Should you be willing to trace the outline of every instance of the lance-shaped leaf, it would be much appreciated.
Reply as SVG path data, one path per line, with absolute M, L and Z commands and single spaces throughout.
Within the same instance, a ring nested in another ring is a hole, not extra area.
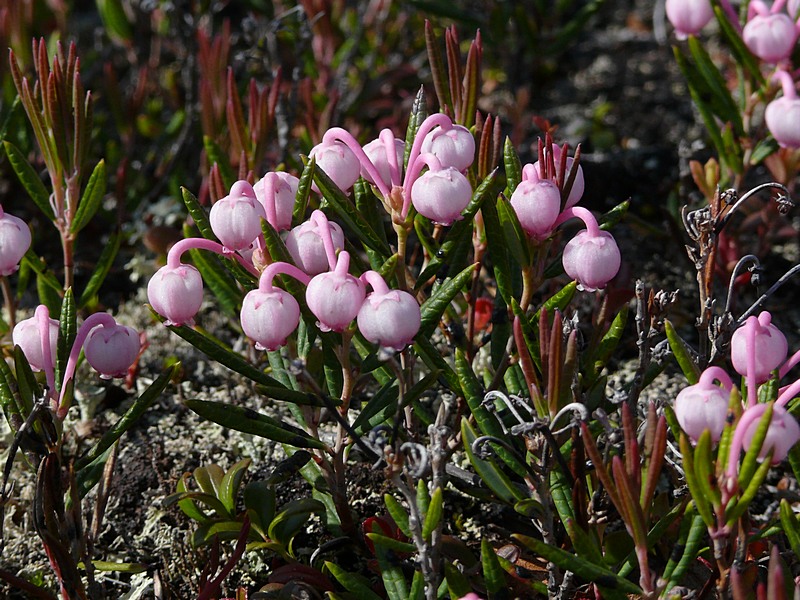
M 185 405 L 203 418 L 214 422 L 222 426 L 300 448 L 324 449 L 328 446 L 301 430 L 286 423 L 248 408 L 220 402 L 191 399 L 185 401 Z
M 484 203 L 481 211 L 484 221 L 487 243 L 492 260 L 493 270 L 499 293 L 506 305 L 510 304 L 514 296 L 513 291 L 513 283 L 514 279 L 511 269 L 512 258 L 506 245 L 504 231 L 501 225 L 495 202 L 489 201 Z
M 406 510 L 395 497 L 388 493 L 384 495 L 384 501 L 388 512 L 401 532 L 407 537 L 412 538 L 412 533 L 409 524 L 409 516 Z
M 505 578 L 505 574 L 499 561 L 495 550 L 486 538 L 482 538 L 481 543 L 481 562 L 483 570 L 484 582 L 486 586 L 489 597 L 496 597 L 508 588 Z
M 371 248 L 383 256 L 384 260 L 392 254 L 391 250 L 387 244 L 381 240 L 363 216 L 359 212 L 348 197 L 344 194 L 321 168 L 316 167 L 313 174 L 313 178 L 321 192 L 345 227 L 353 232 L 363 244 Z
M 215 256 L 198 249 L 193 248 L 188 251 L 193 263 L 200 273 L 203 281 L 212 292 L 221 310 L 229 317 L 235 319 L 239 317 L 239 309 L 243 295 L 236 282 L 223 267 L 219 259 Z
M 718 25 L 724 37 L 736 59 L 736 63 L 745 67 L 751 77 L 753 77 L 759 86 L 764 84 L 764 77 L 761 71 L 760 61 L 751 52 L 745 44 L 740 31 L 735 28 L 728 17 L 719 5 L 713 6 Z
M 531 258 L 527 236 L 523 230 L 520 224 L 515 211 L 510 202 L 502 194 L 498 195 L 496 207 L 504 242 L 511 254 L 522 267 L 527 267 L 531 265 Z
M 38 175 L 19 149 L 15 145 L 9 141 L 4 141 L 3 144 L 10 163 L 20 182 L 25 190 L 37 206 L 49 220 L 54 221 L 55 217 L 53 210 L 50 204 L 50 195 Z
M 721 492 L 717 484 L 714 465 L 711 453 L 711 435 L 710 430 L 706 429 L 703 432 L 697 442 L 694 453 L 694 464 L 697 480 L 704 497 L 711 502 L 715 509 L 721 506 Z
M 80 470 L 101 455 L 129 429 L 154 402 L 164 390 L 169 382 L 179 370 L 180 366 L 179 362 L 167 368 L 162 373 L 134 402 L 121 418 L 96 442 L 94 446 L 75 462 L 75 470 Z
M 218 496 L 230 514 L 235 514 L 236 510 L 236 502 L 239 490 L 247 470 L 252 461 L 249 457 L 239 461 L 229 468 L 224 474 L 218 486 Z
M 313 513 L 324 513 L 325 507 L 323 503 L 312 498 L 303 498 L 291 501 L 282 507 L 270 524 L 268 530 L 269 537 L 291 550 L 291 544 L 293 539 L 301 530 Z
M 795 555 L 800 557 L 800 523 L 797 518 L 787 500 L 785 498 L 781 500 L 780 509 L 780 521 L 784 532 Z
M 458 395 L 461 391 L 461 384 L 457 375 L 449 363 L 444 358 L 441 353 L 427 337 L 417 336 L 414 342 L 414 349 L 417 354 L 431 371 L 438 371 L 444 385 Z
M 79 308 L 83 308 L 94 299 L 106 278 L 111 268 L 119 250 L 121 243 L 122 236 L 120 231 L 116 230 L 110 236 L 103 248 L 88 282 L 82 293 L 78 302 Z
M 413 543 L 403 541 L 375 532 L 369 532 L 365 535 L 371 542 L 380 544 L 384 548 L 393 552 L 408 553 L 416 552 L 416 548 Z
M 522 177 L 522 167 L 521 162 L 514 146 L 509 137 L 505 138 L 503 153 L 507 190 L 506 196 L 510 197 L 514 192 L 521 181 Z
M 730 502 L 726 508 L 725 515 L 725 520 L 728 526 L 732 526 L 745 512 L 755 497 L 767 476 L 771 465 L 772 451 L 770 451 L 767 456 L 754 472 L 751 478 L 746 480 L 740 479 L 741 482 L 748 482 L 737 502 Z
M 473 273 L 480 263 L 474 263 L 466 268 L 453 278 L 449 278 L 420 306 L 421 324 L 416 338 L 429 338 L 447 308 L 454 299 L 471 280 Z
M 401 563 L 396 558 L 395 552 L 384 546 L 381 539 L 374 539 L 373 541 L 380 568 L 381 577 L 389 600 L 407 600 L 409 597 L 409 592 L 405 576 L 403 572 Z
M 592 582 L 602 589 L 610 591 L 617 591 L 627 594 L 643 594 L 642 590 L 635 584 L 619 576 L 603 566 L 594 564 L 560 548 L 546 544 L 540 540 L 519 534 L 511 535 L 538 555 L 566 570 L 572 571 L 576 575 L 588 582 Z
M 715 521 L 710 503 L 710 499 L 703 495 L 705 489 L 698 479 L 694 463 L 694 452 L 688 438 L 685 433 L 680 433 L 680 447 L 683 458 L 683 465 L 687 482 L 694 505 L 706 526 L 710 528 L 714 526 Z
M 204 208 L 199 203 L 196 197 L 186 187 L 181 187 L 181 192 L 183 201 L 199 232 L 204 238 L 214 241 L 218 241 L 211 228 L 209 218 Z
M 314 157 L 310 157 L 305 164 L 299 179 L 298 188 L 296 193 L 292 216 L 292 226 L 294 227 L 303 223 L 306 219 L 306 210 L 308 206 L 309 200 L 316 164 Z
M 527 495 L 513 484 L 506 474 L 495 465 L 491 459 L 482 459 L 477 457 L 472 450 L 472 445 L 477 438 L 477 434 L 466 419 L 462 419 L 461 430 L 466 456 L 481 479 L 495 494 L 500 500 L 512 505 L 519 501 L 527 499 Z
M 664 323 L 666 336 L 671 350 L 677 361 L 679 366 L 691 386 L 698 382 L 701 372 L 699 367 L 694 358 L 694 353 L 687 343 L 680 337 L 670 320 L 665 319 Z
M 695 64 L 698 73 L 702 78 L 705 84 L 705 90 L 710 93 L 709 100 L 710 106 L 714 113 L 725 123 L 730 123 L 733 127 L 737 136 L 741 136 L 744 132 L 741 113 L 729 90 L 724 76 L 695 36 L 688 36 L 688 47 Z
M 426 18 L 424 31 L 428 60 L 439 106 L 442 109 L 451 106 L 451 100 L 449 91 L 447 75 L 438 41 L 434 32 L 431 23 Z
M 56 389 L 60 392 L 63 384 L 64 370 L 77 333 L 77 318 L 72 288 L 68 288 L 65 293 L 62 301 L 61 312 L 59 322 L 59 331 L 57 343 L 57 349 L 55 369 L 55 375 Z
M 70 233 L 76 234 L 87 225 L 100 207 L 106 191 L 106 170 L 104 160 L 100 160 L 95 167 L 91 174 L 88 182 L 81 198 L 75 215 L 70 226 Z
M 232 351 L 221 343 L 207 334 L 199 332 L 184 325 L 178 326 L 170 325 L 169 329 L 213 360 L 257 383 L 270 387 L 283 387 L 278 381 L 270 377 L 248 362 L 238 354 Z M 156 318 L 163 322 L 163 318 L 153 312 Z
M 349 592 L 365 600 L 381 600 L 381 597 L 376 594 L 371 589 L 369 580 L 360 575 L 349 573 L 334 563 L 326 561 L 325 566 L 337 581 Z
M 323 407 L 330 406 L 339 406 L 341 402 L 340 398 L 323 397 L 314 393 L 297 390 L 289 389 L 285 387 L 267 386 L 256 384 L 256 390 L 261 394 L 273 400 L 288 402 L 295 405 Z
M 203 135 L 203 144 L 210 166 L 216 164 L 220 172 L 225 190 L 229 190 L 236 180 L 236 176 L 227 158 L 225 153 L 215 141 L 211 137 Z
M 684 575 L 692 564 L 696 561 L 697 555 L 704 545 L 704 540 L 707 530 L 704 519 L 699 515 L 688 509 L 682 522 L 675 548 L 684 552 L 676 557 L 672 556 L 665 567 L 662 577 L 666 581 L 665 592 L 673 587 L 680 584 Z
M 427 511 L 422 529 L 422 535 L 425 540 L 429 540 L 433 532 L 439 525 L 441 521 L 443 513 L 443 496 L 441 487 L 437 487 L 431 496 L 430 503 Z

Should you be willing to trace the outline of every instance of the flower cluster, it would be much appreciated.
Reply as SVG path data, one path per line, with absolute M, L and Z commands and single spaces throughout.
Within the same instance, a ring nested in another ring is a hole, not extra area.
M 757 317 L 751 316 L 735 331 L 731 341 L 731 361 L 735 371 L 744 378 L 747 397 L 743 407 L 731 403 L 732 379 L 721 367 L 710 367 L 705 370 L 697 383 L 686 388 L 678 394 L 674 406 L 675 414 L 682 428 L 693 441 L 697 441 L 705 430 L 709 431 L 712 442 L 720 441 L 730 410 L 734 414 L 742 413 L 734 432 L 728 463 L 729 475 L 733 479 L 741 448 L 748 449 L 753 439 L 758 424 L 768 407 L 767 403 L 759 402 L 760 387 L 769 382 L 777 383 L 800 359 L 800 350 L 787 360 L 788 346 L 785 336 L 771 321 L 771 314 L 765 311 Z M 768 433 L 758 454 L 763 460 L 771 451 L 773 464 L 784 460 L 792 446 L 800 440 L 800 426 L 795 418 L 788 413 L 785 406 L 800 390 L 800 380 L 779 389 L 774 402 Z

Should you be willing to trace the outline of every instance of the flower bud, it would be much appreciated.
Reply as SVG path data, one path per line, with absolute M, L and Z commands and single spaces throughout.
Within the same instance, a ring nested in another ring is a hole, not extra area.
M 576 175 L 564 208 L 570 208 L 576 205 L 582 197 L 585 190 L 585 181 L 582 167 L 578 164 Z M 554 144 L 552 147 L 556 169 L 558 168 L 561 152 L 561 148 Z M 565 179 L 567 178 L 574 162 L 574 157 L 568 157 L 566 161 Z M 539 160 L 532 164 L 539 180 L 543 179 Z
M 730 390 L 726 390 L 710 382 L 706 382 L 702 380 L 696 384 L 684 388 L 675 399 L 674 410 L 677 419 L 681 427 L 691 440 L 696 442 L 704 430 L 709 430 L 712 442 L 718 443 L 725 425 L 730 397 Z
M 713 9 L 709 0 L 666 0 L 666 11 L 667 17 L 674 27 L 676 35 L 679 39 L 684 39 L 690 35 L 694 35 L 700 32 L 703 27 L 710 22 L 714 15 Z
M 780 146 L 795 149 L 800 147 L 800 99 L 783 97 L 774 100 L 767 105 L 765 112 L 765 121 L 768 129 Z
M 462 219 L 461 213 L 471 201 L 472 189 L 468 180 L 460 171 L 453 167 L 445 167 L 438 170 L 429 170 L 413 183 L 411 191 L 411 201 L 418 213 L 436 223 L 450 225 L 453 221 Z
M 383 182 L 389 187 L 392 187 L 391 169 L 385 145 L 382 139 L 378 138 L 366 144 L 363 148 L 364 152 L 377 169 Z M 405 148 L 405 141 L 393 137 L 393 144 L 396 155 L 396 163 L 401 171 L 402 170 Z M 375 183 L 366 169 L 362 165 L 361 172 L 361 176 L 370 183 Z
M 510 202 L 515 211 L 520 224 L 527 234 L 537 240 L 545 240 L 552 232 L 560 211 L 561 196 L 557 186 L 551 180 L 541 180 L 535 181 L 527 180 L 519 183 L 511 197 Z
M 763 460 L 769 452 L 773 450 L 772 464 L 778 464 L 786 458 L 790 450 L 800 439 L 800 426 L 795 418 L 784 408 L 778 405 L 773 405 L 773 414 L 766 436 L 759 453 L 759 459 Z M 758 427 L 759 422 L 767 408 L 767 404 L 758 404 L 746 410 L 742 417 L 749 413 L 750 418 L 742 439 L 742 445 L 746 452 L 749 448 Z
M 284 240 L 287 248 L 295 264 L 310 276 L 329 271 L 329 264 L 320 231 L 317 225 L 310 220 L 292 229 Z M 343 231 L 337 223 L 329 221 L 330 229 L 334 247 L 337 251 L 344 248 L 344 236 Z
M 4 213 L 0 207 L 0 276 L 9 276 L 18 270 L 20 261 L 31 245 L 31 233 L 26 223 L 20 219 L 8 213 Z
M 240 315 L 241 326 L 245 334 L 256 342 L 256 348 L 260 350 L 274 350 L 286 343 L 286 338 L 297 329 L 300 319 L 300 311 L 299 304 L 291 294 L 279 288 L 272 288 L 270 292 L 258 289 L 252 290 L 245 295 Z
M 317 318 L 321 330 L 342 332 L 358 314 L 366 295 L 365 287 L 362 281 L 346 272 L 349 265 L 349 254 L 344 251 L 339 254 L 336 270 L 315 275 L 309 283 L 306 290 L 306 299 L 308 307 Z
M 255 183 L 253 187 L 258 201 L 265 208 L 268 202 L 275 202 L 276 223 L 269 222 L 278 232 L 290 229 L 296 196 L 299 185 L 299 179 L 289 173 L 277 171 L 272 173 L 278 180 L 273 182 L 273 198 L 267 198 L 266 176 Z
M 357 157 L 347 145 L 337 140 L 331 143 L 320 143 L 310 151 L 310 157 L 314 158 L 316 163 L 340 189 L 346 193 L 353 186 L 360 176 L 361 166 Z
M 39 317 L 35 316 L 17 323 L 12 332 L 12 342 L 21 348 L 31 367 L 35 371 L 40 371 L 45 368 L 45 364 L 38 319 Z M 50 350 L 50 364 L 55 366 L 59 328 L 59 323 L 56 319 L 48 318 Z
M 474 161 L 475 155 L 475 141 L 471 132 L 465 127 L 461 125 L 454 125 L 448 129 L 440 127 L 435 128 L 424 138 L 421 148 L 421 153 L 430 153 L 436 156 L 444 167 L 452 167 L 461 172 L 467 170 Z
M 362 305 L 357 316 L 357 324 L 360 331 L 368 341 L 379 344 L 380 346 L 400 351 L 412 342 L 419 329 L 421 322 L 420 307 L 414 297 L 407 292 L 400 290 L 391 290 L 386 293 L 373 292 L 368 295 Z
M 618 273 L 621 262 L 620 252 L 614 239 L 608 232 L 600 231 L 595 235 L 591 235 L 587 230 L 583 230 L 567 243 L 563 252 L 562 262 L 565 272 L 578 282 L 578 288 L 587 291 L 593 291 L 603 288 Z
M 157 271 L 148 283 L 147 293 L 150 304 L 157 313 L 166 318 L 168 325 L 179 325 L 191 323 L 202 303 L 203 291 L 202 277 L 197 269 L 191 265 L 181 264 L 177 267 L 165 266 Z
M 759 58 L 768 63 L 775 64 L 789 58 L 794 48 L 797 37 L 797 31 L 793 22 L 788 15 L 781 13 L 754 15 L 743 28 L 742 37 L 749 50 Z
M 758 383 L 763 383 L 769 379 L 773 370 L 777 369 L 787 359 L 788 345 L 786 338 L 778 328 L 771 324 L 771 316 L 769 312 L 763 311 L 758 317 L 752 316 L 747 319 L 744 324 L 735 331 L 731 339 L 731 359 L 734 369 L 742 376 L 748 376 L 748 356 L 751 352 L 754 359 L 755 371 L 753 375 Z M 751 347 L 751 338 L 754 343 Z M 754 333 L 748 333 L 752 329 Z
M 232 187 L 229 195 L 216 202 L 211 209 L 209 218 L 212 229 L 227 250 L 234 251 L 248 248 L 261 232 L 260 219 L 266 217 L 263 206 L 258 202 L 254 189 L 245 181 L 237 181 Z
M 123 325 L 118 324 L 114 326 L 97 326 L 88 335 L 83 346 L 86 360 L 94 369 L 100 373 L 101 378 L 108 379 L 115 377 L 123 377 L 139 355 L 140 347 L 139 333 L 134 329 Z

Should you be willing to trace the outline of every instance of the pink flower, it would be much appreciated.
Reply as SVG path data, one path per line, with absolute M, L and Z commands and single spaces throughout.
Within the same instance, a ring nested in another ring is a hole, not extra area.
M 411 201 L 418 213 L 434 222 L 449 225 L 454 221 L 462 218 L 461 213 L 470 202 L 472 195 L 472 188 L 466 177 L 454 167 L 445 167 L 438 169 L 431 169 L 414 181 L 411 190 Z
M 399 174 L 403 164 L 405 148 L 405 141 L 395 138 L 389 134 L 388 145 L 393 148 L 395 155 L 394 160 L 394 164 L 390 163 L 391 158 L 387 150 L 387 144 L 383 136 L 366 144 L 363 148 L 366 155 L 376 168 L 383 182 L 389 187 L 400 184 Z M 364 166 L 361 167 L 361 176 L 370 183 L 375 183 L 372 177 Z M 393 180 L 392 173 L 395 167 L 398 168 L 394 174 L 397 181 Z
M 361 165 L 358 158 L 350 148 L 341 141 L 336 140 L 329 143 L 323 142 L 314 147 L 309 156 L 314 158 L 316 163 L 339 188 L 346 193 L 353 186 L 360 176 Z
M 139 355 L 140 347 L 139 333 L 134 329 L 120 324 L 112 326 L 99 326 L 91 330 L 86 339 L 83 346 L 86 359 L 93 368 L 100 373 L 101 378 L 109 379 L 115 377 L 123 377 Z
M 788 344 L 786 338 L 778 328 L 771 324 L 771 316 L 769 312 L 763 311 L 758 317 L 752 316 L 747 319 L 744 324 L 734 332 L 731 341 L 731 360 L 735 370 L 742 376 L 752 375 L 757 383 L 763 383 L 769 379 L 773 370 L 777 369 L 786 359 L 788 352 Z M 754 373 L 748 373 L 748 357 L 752 362 Z
M 292 216 L 299 183 L 299 179 L 291 174 L 283 172 L 269 172 L 253 186 L 258 201 L 264 208 L 266 218 L 275 229 L 280 232 L 291 228 Z M 274 216 L 271 214 L 274 206 Z
M 263 207 L 258 201 L 253 187 L 247 181 L 237 181 L 232 187 L 229 195 L 216 202 L 211 209 L 209 218 L 212 229 L 227 250 L 235 251 L 248 248 L 261 232 L 261 219 L 267 217 Z
M 695 443 L 706 429 L 710 431 L 712 443 L 719 442 L 726 420 L 732 383 L 728 375 L 718 367 L 709 367 L 701 376 L 697 384 L 686 387 L 676 397 L 674 405 L 674 411 L 681 428 Z M 712 382 L 716 379 L 724 384 L 722 388 Z
M 462 125 L 453 125 L 449 128 L 437 127 L 425 136 L 421 148 L 421 153 L 430 153 L 437 157 L 444 167 L 452 167 L 461 172 L 469 168 L 475 157 L 475 142 L 472 133 Z
M 769 452 L 773 450 L 772 464 L 778 464 L 786 458 L 790 449 L 800 440 L 800 426 L 795 418 L 782 407 L 777 405 L 773 405 L 773 414 L 766 437 L 759 453 L 759 459 L 763 460 Z M 743 421 L 747 415 L 742 444 L 745 451 L 749 448 L 760 420 L 767 408 L 767 404 L 757 404 L 746 410 L 742 417 Z
M 794 48 L 797 37 L 797 31 L 794 23 L 787 14 L 779 13 L 772 14 L 758 14 L 749 19 L 742 32 L 742 37 L 749 50 L 759 58 L 768 63 L 775 64 L 789 58 Z
M 576 205 L 582 197 L 585 190 L 585 181 L 582 167 L 578 165 L 575 178 L 564 208 L 570 208 Z M 533 165 L 533 170 L 532 172 L 527 164 L 523 172 L 523 180 L 543 180 L 541 167 L 538 160 Z M 551 148 L 556 169 L 558 170 L 562 149 L 557 145 L 553 144 Z M 566 167 L 564 175 L 565 181 L 574 163 L 574 158 L 569 156 L 566 160 Z M 545 148 L 545 155 L 549 152 Z
M 515 211 L 521 226 L 528 235 L 538 240 L 543 240 L 550 236 L 555 226 L 556 219 L 561 211 L 561 195 L 557 186 L 551 180 L 527 180 L 519 183 L 511 197 L 510 202 Z
M 178 325 L 190 323 L 200 308 L 203 296 L 203 289 L 202 278 L 198 270 L 191 265 L 181 264 L 175 268 L 168 264 L 157 271 L 148 283 L 147 293 L 150 304 L 157 313 L 166 318 L 168 325 Z
M 578 282 L 578 288 L 587 291 L 593 291 L 604 288 L 609 281 L 618 273 L 621 262 L 621 256 L 615 240 L 610 233 L 599 230 L 595 233 L 591 233 L 588 229 L 580 232 L 566 244 L 563 252 L 562 261 L 565 272 Z
M 329 270 L 329 263 L 322 238 L 323 234 L 317 224 L 311 221 L 307 221 L 291 230 L 285 239 L 285 244 L 295 264 L 308 274 L 313 276 Z M 344 248 L 344 235 L 340 226 L 332 221 L 328 221 L 334 249 L 338 251 Z
M 17 217 L 3 211 L 0 206 L 0 276 L 9 276 L 18 270 L 20 261 L 31 245 L 31 233 L 26 223 Z
M 358 314 L 366 294 L 363 282 L 348 273 L 349 263 L 349 254 L 343 250 L 339 255 L 335 270 L 317 275 L 311 279 L 306 290 L 306 300 L 309 308 L 319 321 L 320 330 L 331 331 L 343 332 Z
M 713 9 L 709 0 L 666 0 L 666 13 L 669 20 L 675 28 L 676 36 L 680 39 L 684 39 L 690 35 L 696 35 L 714 16 Z
M 287 337 L 295 331 L 299 324 L 300 318 L 300 311 L 299 304 L 291 294 L 279 288 L 273 288 L 269 291 L 255 289 L 245 295 L 240 315 L 241 326 L 245 334 L 256 342 L 256 348 L 260 350 L 274 350 L 286 343 Z
M 12 342 L 21 348 L 31 367 L 35 371 L 41 371 L 46 369 L 45 356 L 43 352 L 41 335 L 38 315 L 17 323 L 12 332 Z M 49 364 L 51 368 L 56 362 L 57 343 L 59 331 L 59 321 L 48 317 L 48 325 L 50 352 L 50 359 Z
M 400 290 L 390 290 L 379 274 L 373 271 L 369 271 L 362 276 L 375 290 L 367 296 L 357 315 L 357 326 L 366 339 L 381 346 L 399 351 L 411 344 L 420 327 L 421 317 L 419 304 L 410 293 Z
M 783 96 L 774 100 L 767 105 L 765 113 L 765 121 L 768 129 L 780 146 L 790 148 L 800 148 L 800 99 Z

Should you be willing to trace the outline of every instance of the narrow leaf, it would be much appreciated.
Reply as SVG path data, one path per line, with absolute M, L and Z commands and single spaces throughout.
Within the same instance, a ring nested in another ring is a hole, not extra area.
M 75 214 L 70 225 L 70 233 L 76 234 L 87 225 L 100 207 L 106 191 L 106 175 L 105 160 L 100 160 L 92 171 L 91 175 L 82 195 Z
M 3 144 L 10 163 L 19 180 L 23 187 L 34 202 L 50 221 L 55 221 L 55 216 L 53 210 L 50 204 L 50 195 L 38 175 L 19 149 L 12 143 L 4 140 Z

